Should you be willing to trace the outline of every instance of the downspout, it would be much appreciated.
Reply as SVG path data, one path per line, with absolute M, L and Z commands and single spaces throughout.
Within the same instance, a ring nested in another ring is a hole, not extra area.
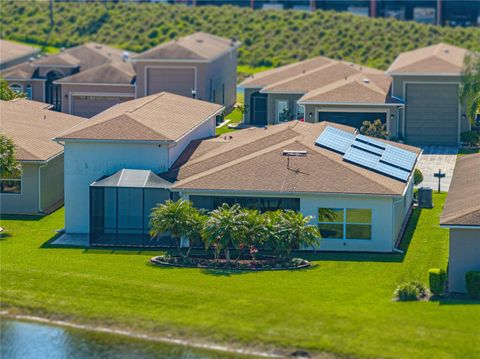
M 43 213 L 43 210 L 41 204 L 41 169 L 47 166 L 49 164 L 47 163 L 42 164 L 44 165 L 39 165 L 38 168 L 38 211 L 39 213 Z

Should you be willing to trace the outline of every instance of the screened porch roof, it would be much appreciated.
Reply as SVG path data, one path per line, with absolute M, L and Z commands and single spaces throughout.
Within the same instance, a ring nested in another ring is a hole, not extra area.
M 113 175 L 99 179 L 91 184 L 91 187 L 113 187 L 136 188 L 159 188 L 166 189 L 171 187 L 171 183 L 163 179 L 151 171 L 149 170 L 121 169 Z

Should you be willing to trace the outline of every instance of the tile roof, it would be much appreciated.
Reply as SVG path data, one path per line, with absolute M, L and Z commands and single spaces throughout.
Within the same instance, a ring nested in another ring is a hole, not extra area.
M 434 45 L 402 53 L 394 61 L 387 71 L 387 73 L 402 74 L 400 73 L 437 74 L 461 74 L 463 66 L 464 59 L 468 51 L 462 48 L 447 44 L 439 43 Z
M 134 59 L 169 59 L 174 60 L 178 59 L 195 60 L 210 60 L 230 51 L 233 48 L 239 47 L 239 43 L 235 42 L 230 39 L 219 37 L 211 34 L 200 32 L 198 32 L 187 36 L 161 44 L 144 52 L 132 57 Z
M 173 182 L 172 188 L 182 190 L 213 190 L 278 193 L 338 193 L 384 195 L 402 195 L 407 184 L 397 180 L 344 161 L 341 155 L 315 145 L 315 140 L 327 126 L 334 126 L 354 133 L 354 128 L 326 122 L 312 124 L 295 121 L 266 128 L 251 128 L 237 131 L 227 135 L 191 143 L 182 156 L 163 177 Z M 292 158 L 288 169 L 283 155 L 283 150 L 307 150 L 307 158 Z M 413 151 L 419 154 L 420 150 L 409 146 L 394 144 Z
M 52 140 L 56 135 L 80 123 L 86 121 L 82 118 L 48 110 L 44 108 L 37 102 L 26 100 L 20 101 L 0 101 L 0 108 L 1 119 L 0 124 L 0 130 L 13 140 L 17 149 L 17 159 L 21 161 L 45 161 L 62 152 L 64 147 Z
M 261 88 L 260 93 L 293 93 L 304 94 L 299 101 L 347 103 L 382 103 L 393 102 L 389 95 L 391 82 L 391 77 L 378 70 L 353 64 L 347 62 L 334 60 L 322 57 L 312 59 L 256 74 L 244 81 L 241 86 L 248 88 Z
M 30 55 L 33 56 L 40 52 L 38 48 L 5 40 L 0 39 L 0 65 L 10 61 Z
M 114 106 L 104 111 L 85 122 L 57 136 L 60 139 L 118 140 L 155 141 L 176 141 L 209 118 L 222 110 L 224 106 L 169 93 L 164 92 L 121 103 Z
M 445 225 L 480 226 L 480 154 L 473 154 L 460 157 L 457 160 L 452 180 L 440 220 L 440 224 Z
M 70 76 L 62 78 L 54 82 L 59 84 L 66 83 L 76 83 L 80 84 L 85 83 L 112 84 L 132 84 L 135 77 L 135 72 L 131 62 L 113 61 L 103 65 L 97 66 Z

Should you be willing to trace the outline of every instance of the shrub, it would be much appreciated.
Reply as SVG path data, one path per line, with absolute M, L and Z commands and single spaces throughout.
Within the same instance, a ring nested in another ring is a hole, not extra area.
M 466 285 L 468 294 L 471 299 L 480 299 L 480 271 L 468 271 L 465 276 L 466 280 Z
M 421 183 L 423 182 L 424 176 L 423 178 L 423 174 L 417 167 L 414 171 L 414 185 L 417 186 Z
M 412 281 L 408 282 L 405 282 L 398 285 L 394 293 L 395 298 L 399 301 L 412 301 L 421 299 L 427 295 L 427 291 L 424 285 L 417 281 Z
M 368 121 L 364 121 L 361 128 L 360 129 L 360 133 L 365 135 L 382 139 L 387 139 L 389 134 L 386 130 L 386 125 L 382 123 L 380 119 L 378 119 L 372 122 Z
M 441 295 L 444 291 L 446 275 L 445 270 L 436 268 L 433 268 L 428 270 L 429 278 L 429 284 L 430 290 L 433 294 L 437 295 Z
M 480 144 L 480 135 L 478 132 L 474 131 L 469 131 L 461 133 L 460 138 L 461 138 L 461 142 L 466 144 L 469 146 L 476 146 Z

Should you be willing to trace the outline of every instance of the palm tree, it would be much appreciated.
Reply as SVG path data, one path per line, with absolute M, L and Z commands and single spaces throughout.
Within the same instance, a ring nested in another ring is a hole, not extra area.
M 209 213 L 208 219 L 206 220 L 203 232 L 203 236 L 207 248 L 212 245 L 216 246 L 217 251 L 223 250 L 225 255 L 226 265 L 230 264 L 230 246 L 236 246 L 240 241 L 245 230 L 245 226 L 244 215 L 238 204 L 231 206 L 225 203 L 223 205 Z
M 287 256 L 289 257 L 293 249 L 297 248 L 314 246 L 318 244 L 320 234 L 317 226 L 309 224 L 313 217 L 311 216 L 304 216 L 301 212 L 297 212 L 292 210 L 287 210 L 281 213 L 280 222 L 279 236 L 285 250 Z
M 266 217 L 261 214 L 258 210 L 252 210 L 244 209 L 244 217 L 245 227 L 243 235 L 242 243 L 249 247 L 250 253 L 255 262 L 255 256 L 257 252 L 259 247 L 267 240 L 267 226 Z
M 201 243 L 202 238 L 202 234 L 203 228 L 207 218 L 208 218 L 203 211 L 200 211 L 193 207 L 191 207 L 191 210 L 186 228 L 185 236 L 189 239 L 189 247 L 185 256 L 188 258 L 192 249 L 196 244 Z
M 152 211 L 150 218 L 150 236 L 159 236 L 169 231 L 171 237 L 175 240 L 179 256 L 183 256 L 181 249 L 181 238 L 189 234 L 189 226 L 192 214 L 192 207 L 191 202 L 181 199 L 175 202 L 171 200 L 166 201 L 164 204 L 157 205 Z
M 264 242 L 267 248 L 271 250 L 275 254 L 277 261 L 281 257 L 283 252 L 285 251 L 284 244 L 280 235 L 282 210 L 278 210 L 276 211 L 269 211 L 264 213 L 263 215 L 265 219 L 266 231 L 266 236 Z

